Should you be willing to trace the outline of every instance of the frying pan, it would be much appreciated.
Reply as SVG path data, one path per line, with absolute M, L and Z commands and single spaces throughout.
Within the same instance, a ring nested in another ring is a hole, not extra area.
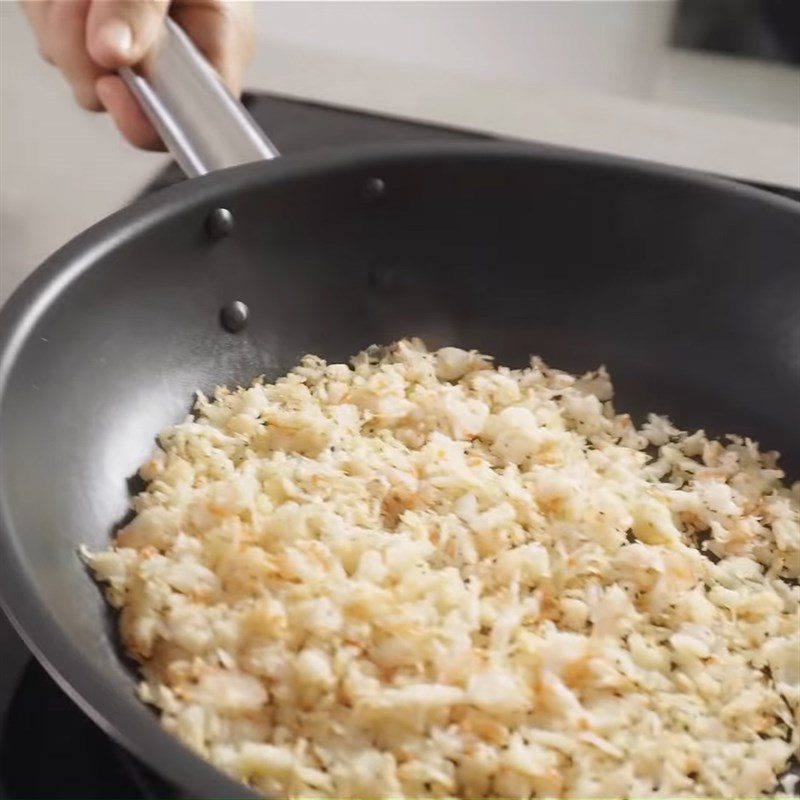
M 616 380 L 620 409 L 666 413 L 681 427 L 705 427 L 711 434 L 744 433 L 784 453 L 785 467 L 796 475 L 800 456 L 800 205 L 720 180 L 626 160 L 518 145 L 460 144 L 372 147 L 281 159 L 179 32 L 171 27 L 148 74 L 126 76 L 188 174 L 206 173 L 114 214 L 69 243 L 44 263 L 0 312 L 0 590 L 4 607 L 22 636 L 64 689 L 101 727 L 178 788 L 195 797 L 248 797 L 248 790 L 215 770 L 162 730 L 153 714 L 134 697 L 135 672 L 121 654 L 111 613 L 75 553 L 80 543 L 101 547 L 125 517 L 138 466 L 151 454 L 156 432 L 184 416 L 196 391 L 282 374 L 308 351 L 339 362 L 370 344 L 417 334 L 434 346 L 449 344 L 491 352 L 503 363 L 521 367 L 531 352 L 573 372 L 607 364 Z

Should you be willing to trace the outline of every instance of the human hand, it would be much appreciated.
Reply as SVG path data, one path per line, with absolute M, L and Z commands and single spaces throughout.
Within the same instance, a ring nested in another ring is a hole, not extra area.
M 163 27 L 163 18 L 168 13 L 180 24 L 232 91 L 238 96 L 245 67 L 251 58 L 253 50 L 252 12 L 250 3 L 239 0 L 58 0 L 23 0 L 23 6 L 36 35 L 40 51 L 44 59 L 58 68 L 69 83 L 79 105 L 88 110 L 109 112 L 123 136 L 135 146 L 146 149 L 163 149 L 160 139 L 135 99 L 116 72 L 120 67 L 133 66 L 144 58 L 156 42 Z

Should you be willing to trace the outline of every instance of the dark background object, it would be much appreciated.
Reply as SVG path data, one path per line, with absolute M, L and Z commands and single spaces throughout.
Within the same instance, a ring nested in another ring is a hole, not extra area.
M 675 13 L 672 37 L 673 44 L 678 47 L 794 64 L 800 64 L 800 2 L 796 0 L 679 0 Z
M 31 661 L 21 678 L 3 720 L 0 754 L 0 796 L 22 800 L 108 800 L 135 800 L 139 798 L 165 798 L 174 796 L 174 791 L 106 736 L 61 690 L 36 661 Z

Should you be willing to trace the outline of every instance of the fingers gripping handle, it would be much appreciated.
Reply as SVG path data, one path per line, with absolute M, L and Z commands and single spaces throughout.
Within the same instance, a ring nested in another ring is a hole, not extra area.
M 218 169 L 277 157 L 278 152 L 241 103 L 233 97 L 218 75 L 179 26 L 168 17 L 164 34 L 153 51 L 137 71 L 126 68 L 120 70 L 120 75 L 140 104 L 178 164 L 189 177 L 196 177 Z

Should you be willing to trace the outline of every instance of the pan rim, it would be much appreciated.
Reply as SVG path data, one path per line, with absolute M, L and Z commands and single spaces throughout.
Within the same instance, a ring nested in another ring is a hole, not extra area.
M 213 208 L 231 194 L 266 184 L 275 184 L 347 170 L 376 170 L 395 161 L 455 158 L 527 159 L 588 168 L 602 168 L 705 189 L 712 195 L 738 196 L 786 212 L 800 220 L 800 203 L 724 178 L 643 161 L 549 146 L 501 142 L 421 142 L 328 148 L 306 154 L 283 157 L 276 161 L 238 166 L 169 187 L 109 215 L 56 251 L 19 286 L 0 311 L 0 410 L 16 360 L 36 323 L 66 288 L 107 253 L 167 217 L 191 206 Z M 18 547 L 22 532 L 16 529 L 4 488 L 3 472 L 8 468 L 0 461 L 0 604 L 21 637 L 58 684 L 102 730 L 167 780 L 196 797 L 256 797 L 247 787 L 222 773 L 161 728 L 155 715 L 143 705 L 132 717 L 128 703 L 83 652 L 76 648 L 48 611 Z

